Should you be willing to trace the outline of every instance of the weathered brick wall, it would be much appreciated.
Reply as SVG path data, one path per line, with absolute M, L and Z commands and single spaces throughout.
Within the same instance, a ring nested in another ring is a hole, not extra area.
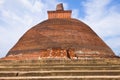
M 59 18 L 71 18 L 71 11 L 48 11 L 48 19 Z
M 74 59 L 72 60 L 77 59 L 84 59 L 82 58 L 88 59 L 103 58 L 113 58 L 116 56 L 108 56 L 101 54 L 97 51 L 95 52 L 96 51 L 86 50 L 81 51 L 83 50 L 75 51 L 75 49 L 65 49 L 55 48 L 57 49 L 53 49 L 41 50 L 31 51 L 30 53 L 30 51 L 26 53 L 26 52 L 21 53 L 17 54 L 12 54 L 7 57 L 3 58 L 5 60 L 36 60 L 45 59 L 43 58 L 48 59 Z

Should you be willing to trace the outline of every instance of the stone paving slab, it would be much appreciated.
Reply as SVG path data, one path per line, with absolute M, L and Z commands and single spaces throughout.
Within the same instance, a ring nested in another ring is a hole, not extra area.
M 25 73 L 40 73 L 53 72 L 120 72 L 120 70 L 53 70 L 49 71 L 0 71 L 0 73 L 18 73 L 16 72 Z
M 50 79 L 55 79 L 53 78 L 57 79 L 60 78 L 58 79 L 62 79 L 67 78 L 65 79 L 74 78 L 72 79 L 77 78 L 75 79 L 80 78 L 107 78 L 105 79 L 109 78 L 108 79 L 112 78 L 112 79 L 116 78 L 120 79 L 120 75 L 118 76 L 51 76 L 39 77 L 40 76 L 32 77 L 0 77 L 0 79 L 10 79 L 8 80 L 13 79 L 19 79 L 17 80 L 22 79 L 44 79 L 42 78 L 47 79 L 47 78 Z

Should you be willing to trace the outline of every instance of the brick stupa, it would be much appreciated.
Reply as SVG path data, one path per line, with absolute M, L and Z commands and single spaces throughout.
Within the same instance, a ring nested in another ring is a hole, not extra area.
M 71 16 L 72 11 L 70 10 L 64 10 L 63 6 L 62 4 L 58 4 L 56 10 L 57 11 L 48 11 L 48 19 L 40 23 L 33 27 L 24 34 L 15 45 L 8 53 L 5 58 L 6 59 L 16 59 L 20 60 L 25 59 L 39 59 L 46 58 L 63 59 L 61 58 L 67 59 L 71 59 L 90 58 L 108 58 L 116 56 L 114 54 L 114 53 L 105 43 L 90 27 L 81 21 L 73 18 Z

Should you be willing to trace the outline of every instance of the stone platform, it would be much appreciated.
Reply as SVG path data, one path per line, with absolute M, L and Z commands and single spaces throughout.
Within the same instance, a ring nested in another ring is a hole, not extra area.
M 0 60 L 0 80 L 102 80 L 119 80 L 120 78 L 120 58 L 110 58 L 108 59 L 81 59 L 77 60 L 63 59 L 51 59 L 33 60 L 24 60 L 20 61 L 16 60 Z

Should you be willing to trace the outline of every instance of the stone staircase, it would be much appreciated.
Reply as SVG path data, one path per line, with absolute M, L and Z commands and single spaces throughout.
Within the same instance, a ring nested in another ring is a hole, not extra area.
M 30 60 L 18 61 L 14 61 L 0 60 L 0 80 L 120 80 L 120 59 L 90 59 L 72 60 L 59 60 L 47 59 L 44 59 L 40 60 Z

